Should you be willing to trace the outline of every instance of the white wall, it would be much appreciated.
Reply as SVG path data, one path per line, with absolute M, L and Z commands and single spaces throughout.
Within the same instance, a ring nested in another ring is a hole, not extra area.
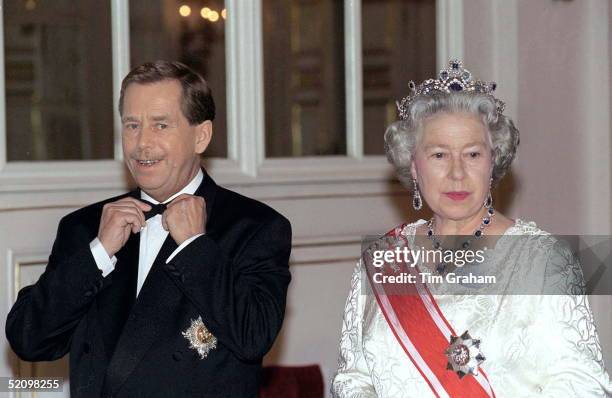
M 465 56 L 467 65 L 476 65 L 476 75 L 498 81 L 500 95 L 508 101 L 508 113 L 515 121 L 521 133 L 521 142 L 512 173 L 500 187 L 497 197 L 504 204 L 509 215 L 535 221 L 546 230 L 560 234 L 611 235 L 611 208 L 610 194 L 612 177 L 611 168 L 611 99 L 612 35 L 609 28 L 612 12 L 612 2 L 603 0 L 564 1 L 494 0 L 465 0 Z M 608 369 L 612 369 L 612 296 L 592 296 L 591 301 Z

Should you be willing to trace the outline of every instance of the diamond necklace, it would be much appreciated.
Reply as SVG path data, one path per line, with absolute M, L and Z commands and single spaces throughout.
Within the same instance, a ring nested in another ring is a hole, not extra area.
M 472 235 L 466 240 L 461 244 L 461 249 L 465 250 L 470 247 L 473 239 L 477 239 L 481 238 L 483 234 L 483 230 L 490 224 L 495 212 L 492 206 L 487 208 L 487 214 L 483 217 L 480 225 Z M 432 217 L 427 225 L 428 229 L 427 233 L 427 237 L 432 241 L 432 245 L 434 249 L 443 252 L 445 251 L 440 242 L 436 237 L 433 230 L 434 224 L 434 217 Z M 439 274 L 443 274 L 449 264 L 444 263 L 446 262 L 441 262 L 436 266 L 436 270 Z

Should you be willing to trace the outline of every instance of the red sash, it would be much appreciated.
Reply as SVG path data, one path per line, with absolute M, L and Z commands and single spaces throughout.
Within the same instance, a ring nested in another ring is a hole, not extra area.
M 385 263 L 383 267 L 373 265 L 372 254 L 373 250 L 393 250 L 397 247 L 408 247 L 408 242 L 401 233 L 403 226 L 389 232 L 380 240 L 364 252 L 363 258 L 369 281 L 381 309 L 397 340 L 437 397 L 458 397 L 475 398 L 496 397 L 483 369 L 479 369 L 478 375 L 468 375 L 460 379 L 454 371 L 446 369 L 448 362 L 445 352 L 449 345 L 451 335 L 457 335 L 440 310 L 433 296 L 425 284 L 421 282 L 419 268 L 403 263 Z M 395 276 L 403 274 L 414 275 L 414 283 L 380 283 L 382 275 Z

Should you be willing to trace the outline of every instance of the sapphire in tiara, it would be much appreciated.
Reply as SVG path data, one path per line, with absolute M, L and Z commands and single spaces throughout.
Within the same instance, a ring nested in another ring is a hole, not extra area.
M 502 114 L 505 108 L 505 104 L 500 100 L 494 97 L 493 93 L 496 87 L 494 82 L 485 82 L 478 80 L 472 80 L 473 77 L 470 71 L 464 68 L 462 62 L 456 59 L 451 59 L 448 64 L 448 67 L 440 71 L 438 79 L 427 79 L 417 86 L 412 80 L 409 84 L 410 94 L 397 103 L 400 119 L 405 120 L 409 118 L 409 111 L 411 104 L 417 97 L 424 96 L 436 95 L 440 93 L 476 93 L 489 95 L 494 99 L 496 106 L 497 113 Z
M 463 89 L 463 88 L 459 83 L 455 82 L 449 85 L 449 89 L 453 91 L 462 91 Z

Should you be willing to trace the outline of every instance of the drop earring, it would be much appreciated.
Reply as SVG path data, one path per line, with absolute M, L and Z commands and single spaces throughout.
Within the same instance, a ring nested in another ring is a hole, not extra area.
M 412 205 L 413 203 L 413 208 L 418 211 L 422 208 L 422 200 L 417 181 L 413 177 L 413 188 L 414 186 L 413 198 Z
M 485 200 L 483 204 L 485 208 L 491 208 L 493 204 L 493 200 L 491 192 L 491 188 L 493 179 L 491 177 L 490 181 L 489 190 Z

